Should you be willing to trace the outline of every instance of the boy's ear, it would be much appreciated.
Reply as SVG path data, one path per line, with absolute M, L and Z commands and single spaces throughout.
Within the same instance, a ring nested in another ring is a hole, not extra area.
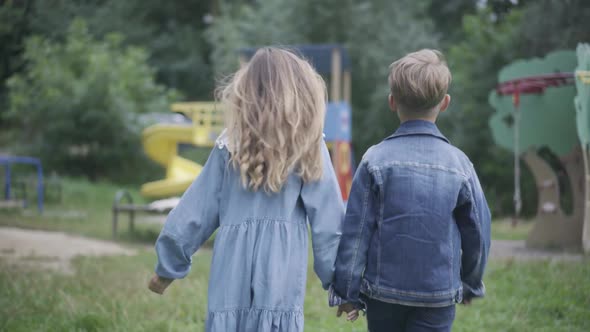
M 388 103 L 389 107 L 393 112 L 397 112 L 397 106 L 395 101 L 392 95 L 390 93 L 388 96 Z
M 448 94 L 447 93 L 441 102 L 440 105 L 439 112 L 443 112 L 448 109 L 449 104 L 450 106 L 451 96 Z

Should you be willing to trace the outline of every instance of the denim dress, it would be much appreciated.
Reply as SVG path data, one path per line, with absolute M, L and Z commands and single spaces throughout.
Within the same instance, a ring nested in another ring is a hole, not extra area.
M 266 193 L 263 189 L 255 192 L 242 187 L 239 172 L 231 165 L 226 140 L 222 134 L 212 151 L 201 173 L 183 195 L 179 203 L 170 213 L 156 243 L 157 260 L 156 273 L 162 277 L 176 279 L 185 277 L 191 268 L 191 257 L 202 244 L 217 230 L 214 246 L 209 282 L 206 331 L 217 332 L 244 331 L 266 331 L 303 332 L 304 322 L 303 309 L 307 270 L 309 227 L 311 232 L 315 272 L 326 290 L 332 281 L 336 256 L 340 238 L 344 208 L 339 188 L 326 145 L 322 142 L 323 174 L 321 180 L 305 183 L 295 174 L 290 174 L 280 193 Z

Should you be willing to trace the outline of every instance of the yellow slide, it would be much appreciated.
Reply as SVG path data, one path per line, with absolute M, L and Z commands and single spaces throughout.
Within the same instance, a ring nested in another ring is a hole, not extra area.
M 210 147 L 214 145 L 216 138 L 223 128 L 223 121 L 221 112 L 217 109 L 215 103 L 201 102 L 172 104 L 171 111 L 183 113 L 192 119 L 192 125 L 166 124 L 156 124 L 145 129 L 142 134 L 142 141 L 145 152 L 152 159 L 166 168 L 166 179 L 146 183 L 141 188 L 141 194 L 146 197 L 153 198 L 160 198 L 181 195 L 198 175 L 203 166 L 178 155 L 178 144 L 190 144 L 200 147 Z

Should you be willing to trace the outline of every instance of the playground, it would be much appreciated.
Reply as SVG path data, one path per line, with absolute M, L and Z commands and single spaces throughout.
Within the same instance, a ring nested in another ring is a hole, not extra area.
M 425 46 L 442 49 L 453 75 L 451 107 L 436 122 L 442 133 L 469 156 L 478 174 L 492 212 L 492 240 L 490 258 L 484 278 L 487 296 L 468 305 L 458 305 L 453 331 L 590 331 L 590 32 L 583 23 L 590 6 L 580 0 L 565 4 L 542 0 L 537 3 L 514 1 L 450 1 L 447 7 L 435 2 L 403 8 L 373 0 L 370 5 L 341 4 L 341 8 L 326 0 L 295 5 L 283 0 L 227 5 L 215 0 L 199 6 L 182 3 L 127 5 L 56 5 L 55 12 L 45 4 L 18 5 L 0 3 L 0 14 L 19 15 L 36 34 L 22 38 L 22 68 L 13 64 L 7 77 L 2 70 L 0 93 L 0 331 L 204 331 L 207 314 L 207 290 L 216 233 L 195 253 L 190 275 L 173 283 L 162 297 L 146 289 L 156 262 L 154 242 L 180 197 L 200 174 L 212 149 L 217 147 L 226 122 L 223 106 L 214 99 L 216 84 L 241 65 L 246 64 L 261 45 L 284 45 L 310 62 L 327 84 L 324 135 L 345 205 L 356 169 L 366 149 L 391 134 L 400 123 L 387 108 L 387 66 L 396 58 Z M 306 332 L 367 331 L 365 316 L 353 324 L 337 317 L 314 271 L 312 250 L 310 244 L 304 312 Z M 548 15 L 551 10 L 562 19 L 548 33 L 539 14 Z M 354 31 L 391 30 L 391 35 L 372 39 Z M 58 25 L 64 12 L 72 13 L 77 18 Z M 279 15 L 286 8 L 304 23 Z M 200 14 L 203 22 L 184 16 L 183 11 Z M 395 23 L 389 19 L 398 9 L 402 14 Z M 156 37 L 140 32 L 145 24 Z M 464 24 L 448 25 L 448 16 Z M 140 8 L 146 12 L 128 20 Z M 541 39 L 561 33 L 563 38 Z M 0 51 L 1 59 L 13 59 Z M 7 29 L 15 39 L 18 31 Z

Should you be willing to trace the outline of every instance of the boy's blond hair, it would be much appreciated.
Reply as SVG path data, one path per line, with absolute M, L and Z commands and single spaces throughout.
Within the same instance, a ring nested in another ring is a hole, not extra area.
M 232 164 L 240 173 L 243 186 L 255 191 L 261 188 L 268 192 L 279 192 L 291 172 L 298 174 L 306 182 L 319 180 L 323 172 L 321 147 L 322 147 L 324 120 L 326 109 L 326 87 L 322 78 L 308 62 L 288 50 L 274 47 L 266 47 L 258 50 L 246 65 L 236 72 L 228 83 L 219 87 L 218 96 L 225 108 L 227 131 Z
M 419 51 L 408 54 L 390 65 L 390 73 L 388 79 L 390 88 L 390 92 L 394 99 L 399 110 L 407 114 L 416 113 L 428 113 L 442 101 L 448 90 L 451 80 L 451 73 L 445 61 L 442 53 L 436 50 L 424 49 Z

